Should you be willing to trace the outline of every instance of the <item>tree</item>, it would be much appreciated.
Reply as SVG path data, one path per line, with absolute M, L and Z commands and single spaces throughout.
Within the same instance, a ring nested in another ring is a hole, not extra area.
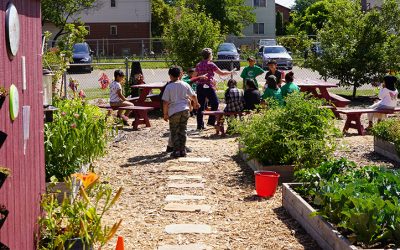
M 327 22 L 318 33 L 318 38 L 324 51 L 320 57 L 311 56 L 310 65 L 312 69 L 316 70 L 325 78 L 337 78 L 342 86 L 353 86 L 353 98 L 355 97 L 357 88 L 364 84 L 372 83 L 382 78 L 388 68 L 390 62 L 388 58 L 395 51 L 397 42 L 394 34 L 400 34 L 400 14 L 399 7 L 394 0 L 388 0 L 384 2 L 381 12 L 377 10 L 372 10 L 366 13 L 362 12 L 360 2 L 356 0 L 335 0 L 332 6 L 332 10 Z
M 253 12 L 253 8 L 245 4 L 245 0 L 217 0 L 219 1 L 211 0 L 186 0 L 186 4 L 192 7 L 195 6 L 199 6 L 206 14 L 212 16 L 210 17 L 219 22 L 221 27 L 221 33 L 225 35 L 231 34 L 236 35 L 242 34 L 242 30 L 247 26 L 255 22 L 255 15 Z
M 281 12 L 277 12 L 276 15 L 276 35 L 279 36 L 284 35 L 284 30 L 283 17 Z
M 164 37 L 165 41 L 165 45 L 168 51 L 168 57 L 172 64 L 178 65 L 184 68 L 194 67 L 200 59 L 200 55 L 201 49 L 208 47 L 214 49 L 224 40 L 220 32 L 220 24 L 212 19 L 203 12 L 193 11 L 185 7 L 181 7 L 175 19 L 172 19 L 170 24 L 166 27 Z
M 155 37 L 161 37 L 164 33 L 165 28 L 168 24 L 175 16 L 175 8 L 170 6 L 163 0 L 153 0 L 151 1 L 152 13 L 152 21 L 151 26 L 152 36 Z
M 42 21 L 42 25 L 47 22 L 54 24 L 58 28 L 61 30 L 55 35 L 53 44 L 54 46 L 55 42 L 60 36 L 65 34 L 65 26 L 69 23 L 79 23 L 79 18 L 76 14 L 86 10 L 100 6 L 100 3 L 97 3 L 97 0 L 56 0 L 58 1 L 50 0 L 42 0 L 41 3 Z
M 293 8 L 296 12 L 297 13 L 301 16 L 305 13 L 305 10 L 313 4 L 321 0 L 295 0 L 295 4 Z
M 304 11 L 302 15 L 298 13 L 291 14 L 293 21 L 289 29 L 291 34 L 295 34 L 301 31 L 305 31 L 309 35 L 316 35 L 317 31 L 321 29 L 328 18 L 330 14 L 332 1 L 326 0 L 321 0 L 316 2 L 310 6 Z

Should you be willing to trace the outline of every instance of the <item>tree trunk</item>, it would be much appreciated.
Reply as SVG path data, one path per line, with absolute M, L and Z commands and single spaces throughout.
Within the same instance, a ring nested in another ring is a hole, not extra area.
M 353 90 L 352 99 L 354 100 L 356 96 L 357 85 L 356 82 L 353 86 Z
M 61 36 L 64 29 L 63 27 L 61 30 L 60 28 L 60 30 L 55 36 L 53 39 L 52 44 L 52 45 L 50 46 L 55 47 L 57 39 Z

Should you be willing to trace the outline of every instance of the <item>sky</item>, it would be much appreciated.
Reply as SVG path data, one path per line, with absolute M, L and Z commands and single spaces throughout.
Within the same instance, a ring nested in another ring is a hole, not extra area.
M 295 0 L 276 0 L 275 2 L 281 5 L 286 7 L 290 7 L 294 5 Z

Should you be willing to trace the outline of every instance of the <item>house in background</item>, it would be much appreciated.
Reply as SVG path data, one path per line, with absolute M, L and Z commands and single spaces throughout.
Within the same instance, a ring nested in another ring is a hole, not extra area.
M 76 16 L 70 20 L 75 20 L 79 17 L 82 22 L 84 22 L 89 33 L 86 39 L 92 49 L 97 55 L 114 56 L 126 56 L 134 54 L 141 54 L 148 49 L 151 33 L 151 7 L 150 0 L 98 0 L 95 8 L 83 12 Z M 54 34 L 58 31 L 54 26 L 46 24 L 44 30 L 48 30 Z
M 8 215 L 0 229 L 0 249 L 22 250 L 29 249 L 36 249 L 35 240 L 38 218 L 40 214 L 40 206 L 41 194 L 45 189 L 45 176 L 43 107 L 42 69 L 41 46 L 41 36 L 42 32 L 40 8 L 40 0 L 13 0 L 14 8 L 6 1 L 0 1 L 0 18 L 3 22 L 0 26 L 0 86 L 9 91 L 12 84 L 15 91 L 12 99 L 10 93 L 0 104 L 0 166 L 5 167 L 11 170 L 11 174 L 0 188 L 0 206 L 8 210 Z M 6 23 L 11 24 L 10 28 L 6 29 Z M 10 14 L 6 15 L 7 8 Z M 10 97 L 13 102 L 10 106 Z M 19 98 L 14 94 L 18 93 Z M 12 113 L 11 106 L 14 110 Z
M 228 41 L 235 43 L 236 46 L 244 48 L 245 47 L 256 48 L 258 40 L 260 39 L 275 38 L 276 21 L 275 6 L 275 0 L 246 0 L 245 3 L 249 6 L 254 7 L 254 12 L 256 16 L 256 22 L 245 28 L 242 33 L 243 33 L 244 37 L 229 36 Z

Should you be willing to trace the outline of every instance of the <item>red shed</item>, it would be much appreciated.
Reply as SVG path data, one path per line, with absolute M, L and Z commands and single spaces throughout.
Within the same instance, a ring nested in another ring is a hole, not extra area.
M 12 121 L 10 111 L 10 95 L 6 97 L 5 101 L 0 107 L 0 165 L 10 169 L 11 174 L 0 189 L 0 205 L 4 205 L 9 212 L 8 216 L 0 230 L 0 242 L 13 250 L 35 249 L 35 236 L 37 225 L 37 221 L 40 211 L 40 197 L 45 188 L 44 153 L 42 75 L 41 42 L 41 25 L 40 0 L 0 0 L 0 87 L 5 87 L 9 92 L 11 84 L 15 84 L 19 98 L 19 105 L 14 101 L 14 106 L 19 106 L 17 116 Z M 5 142 L 1 143 L 5 136 Z

